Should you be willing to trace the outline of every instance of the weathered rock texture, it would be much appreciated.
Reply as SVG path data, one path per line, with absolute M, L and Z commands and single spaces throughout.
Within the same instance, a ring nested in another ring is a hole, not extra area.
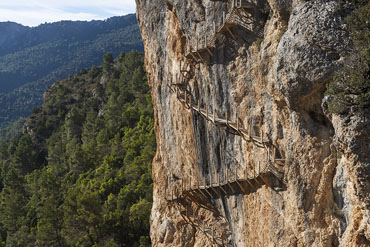
M 210 202 L 219 210 L 221 218 L 206 209 L 198 210 L 205 226 L 215 227 L 215 235 L 229 234 L 229 245 L 241 246 L 369 246 L 370 237 L 369 206 L 370 142 L 369 117 L 353 114 L 345 118 L 328 113 L 324 96 L 325 86 L 350 50 L 351 44 L 346 27 L 336 11 L 337 1 L 251 0 L 254 5 L 254 22 L 245 27 L 237 26 L 232 28 L 235 39 L 226 33 L 221 36 L 211 57 L 207 52 L 202 54 L 204 61 L 194 68 L 194 73 L 189 81 L 188 89 L 195 101 L 200 100 L 202 107 L 208 106 L 211 113 L 215 109 L 217 116 L 225 117 L 226 111 L 233 119 L 237 115 L 245 129 L 251 129 L 255 135 L 262 132 L 267 139 L 279 148 L 279 154 L 285 158 L 282 181 L 284 186 L 280 188 L 264 185 L 251 193 L 225 196 Z M 173 203 L 166 200 L 165 192 L 170 186 L 169 182 L 191 177 L 194 184 L 209 179 L 210 175 L 224 177 L 226 169 L 247 169 L 264 160 L 264 155 L 259 148 L 224 130 L 218 128 L 184 107 L 170 90 L 166 83 L 176 83 L 180 74 L 179 67 L 187 46 L 196 47 L 196 41 L 213 35 L 213 22 L 220 26 L 223 11 L 230 7 L 229 1 L 203 0 L 137 0 L 137 14 L 145 47 L 147 73 L 152 92 L 156 121 L 156 129 L 158 150 L 153 163 L 154 201 L 151 217 L 151 235 L 153 246 L 212 246 L 209 238 L 199 229 L 187 223 Z M 220 224 L 220 219 L 226 219 L 227 224 Z

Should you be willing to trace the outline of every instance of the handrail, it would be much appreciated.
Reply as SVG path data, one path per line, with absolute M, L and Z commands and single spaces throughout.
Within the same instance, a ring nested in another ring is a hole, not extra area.
M 205 178 L 202 184 L 193 185 L 190 179 L 179 179 L 180 183 L 171 181 L 169 187 L 169 191 L 165 190 L 164 194 L 167 201 L 175 203 L 176 207 L 184 219 L 194 227 L 198 228 L 210 241 L 219 246 L 225 246 L 225 238 L 214 235 L 214 229 L 207 228 L 196 222 L 196 218 L 188 214 L 189 209 L 181 210 L 181 202 L 187 200 L 205 209 L 215 212 L 217 211 L 209 199 L 213 199 L 225 195 L 234 194 L 238 191 L 246 195 L 248 187 L 255 189 L 263 185 L 270 185 L 264 177 L 271 174 L 279 178 L 281 177 L 281 172 L 273 165 L 285 163 L 285 158 L 276 158 L 276 152 L 277 147 L 263 137 L 262 131 L 259 136 L 252 135 L 252 131 L 245 129 L 239 121 L 237 116 L 233 122 L 226 111 L 225 118 L 217 117 L 215 109 L 210 113 L 208 107 L 202 108 L 199 99 L 196 103 L 192 96 L 187 89 L 190 80 L 194 74 L 195 64 L 202 62 L 204 63 L 202 53 L 208 53 L 213 56 L 212 49 L 216 46 L 216 42 L 222 33 L 227 33 L 235 40 L 235 36 L 230 28 L 236 25 L 246 28 L 253 23 L 252 14 L 249 10 L 257 7 L 246 0 L 224 0 L 224 2 L 230 2 L 231 7 L 228 13 L 223 12 L 223 18 L 222 25 L 217 28 L 215 22 L 213 24 L 214 33 L 213 37 L 209 40 L 205 36 L 203 44 L 199 46 L 198 37 L 196 37 L 196 44 L 194 50 L 190 45 L 190 40 L 183 30 L 180 30 L 187 41 L 186 49 L 188 49 L 184 55 L 184 62 L 180 61 L 180 79 L 177 75 L 175 83 L 167 81 L 167 85 L 171 91 L 176 94 L 178 100 L 182 103 L 184 107 L 201 116 L 209 122 L 221 128 L 226 129 L 231 133 L 240 137 L 247 142 L 251 143 L 257 147 L 264 149 L 267 156 L 267 160 L 263 169 L 258 162 L 258 167 L 254 166 L 253 171 L 253 176 L 249 177 L 246 167 L 243 174 L 238 174 L 238 167 L 235 165 L 235 172 L 226 168 L 225 178 L 222 183 L 219 173 L 214 180 L 210 174 L 209 184 Z M 226 246 L 229 246 L 228 236 L 226 239 Z

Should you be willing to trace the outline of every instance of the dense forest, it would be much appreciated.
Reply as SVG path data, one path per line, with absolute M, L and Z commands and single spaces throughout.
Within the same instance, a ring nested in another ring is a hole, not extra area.
M 135 15 L 131 14 L 126 16 L 110 18 L 104 21 L 64 21 L 53 23 L 48 23 L 32 28 L 9 22 L 0 23 L 0 32 L 4 35 L 0 36 L 0 128 L 4 128 L 23 117 L 27 117 L 35 106 L 41 105 L 43 93 L 52 82 L 76 73 L 84 68 L 88 68 L 94 65 L 101 65 L 101 57 L 110 51 L 115 58 L 122 51 L 127 52 L 131 50 L 143 51 L 140 34 Z M 9 130 L 0 131 L 0 135 L 4 136 Z
M 9 144 L 3 143 L 0 148 L 0 189 L 0 231 L 1 237 L 0 246 L 14 247 L 39 246 L 150 246 L 149 231 L 149 218 L 152 200 L 151 162 L 155 153 L 156 146 L 153 122 L 153 110 L 143 63 L 143 54 L 131 50 L 114 59 L 111 53 L 104 55 L 102 66 L 80 71 L 77 75 L 71 76 L 52 85 L 45 94 L 45 101 L 42 106 L 34 109 L 24 128 L 24 134 L 11 140 Z

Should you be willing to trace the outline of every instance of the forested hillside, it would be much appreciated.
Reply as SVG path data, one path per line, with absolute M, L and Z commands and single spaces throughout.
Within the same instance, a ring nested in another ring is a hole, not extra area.
M 25 127 L 26 133 L 17 138 L 13 138 L 8 146 L 4 142 L 0 149 L 1 168 L 0 185 L 1 190 L 0 219 L 1 246 L 48 246 L 150 246 L 149 233 L 149 218 L 152 200 L 151 162 L 156 149 L 151 98 L 143 64 L 143 54 L 132 51 L 124 53 L 114 60 L 112 54 L 105 54 L 102 67 L 93 67 L 52 85 L 45 94 L 45 102 L 41 107 L 35 108 Z
M 9 22 L 0 23 L 0 30 L 1 34 L 0 41 L 0 129 L 5 127 L 22 117 L 27 117 L 33 108 L 42 103 L 42 94 L 52 82 L 78 72 L 82 69 L 101 64 L 100 58 L 106 53 L 111 52 L 115 58 L 122 51 L 143 50 L 135 14 L 125 16 L 110 18 L 104 21 L 67 21 L 45 24 L 32 28 Z

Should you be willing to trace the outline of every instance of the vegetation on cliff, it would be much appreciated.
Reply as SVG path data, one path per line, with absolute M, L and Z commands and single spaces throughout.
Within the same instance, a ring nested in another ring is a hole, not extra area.
M 0 149 L 1 172 L 0 181 L 0 222 L 1 246 L 149 246 L 149 217 L 152 201 L 151 162 L 156 149 L 155 137 L 153 127 L 153 110 L 143 63 L 143 54 L 137 52 L 121 53 L 120 57 L 114 60 L 112 54 L 105 54 L 103 66 L 81 71 L 78 75 L 69 77 L 56 83 L 46 92 L 44 105 L 34 110 L 25 127 L 27 133 L 11 141 L 9 145 L 3 143 Z
M 354 44 L 354 49 L 352 54 L 347 59 L 346 64 L 342 70 L 336 73 L 333 80 L 328 86 L 327 94 L 333 97 L 329 105 L 329 109 L 334 113 L 342 114 L 348 112 L 351 107 L 355 111 L 363 109 L 370 110 L 370 24 L 369 20 L 370 12 L 370 3 L 367 1 L 360 1 L 359 7 L 354 10 L 346 19 L 350 34 Z

